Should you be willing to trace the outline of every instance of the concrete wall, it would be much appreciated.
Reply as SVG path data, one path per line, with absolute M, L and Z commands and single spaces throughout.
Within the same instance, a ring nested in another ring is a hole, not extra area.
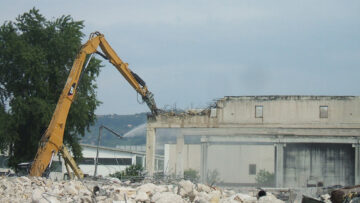
M 220 180 L 226 184 L 234 184 L 251 185 L 256 183 L 255 178 L 260 169 L 264 169 L 269 172 L 274 173 L 274 146 L 264 145 L 210 145 L 208 148 L 208 171 L 218 170 L 220 177 L 219 175 Z M 256 164 L 256 174 L 250 175 L 249 172 L 249 164 Z
M 232 184 L 253 185 L 256 183 L 255 178 L 257 174 L 249 175 L 249 164 L 256 164 L 256 173 L 258 173 L 262 168 L 269 172 L 274 173 L 274 146 L 270 145 L 210 145 L 208 148 L 208 162 L 207 168 L 209 172 L 216 170 L 219 174 L 220 181 L 226 184 Z M 182 156 L 184 171 L 190 168 L 200 172 L 200 153 L 201 147 L 197 144 L 185 144 Z M 165 144 L 165 174 L 170 175 L 176 174 L 176 163 L 177 157 L 175 144 Z
M 256 97 L 226 97 L 217 102 L 218 106 L 217 110 L 218 122 L 227 124 L 234 123 L 243 123 L 249 125 L 254 124 L 271 125 L 278 125 L 285 126 L 290 124 L 299 126 L 304 124 L 319 125 L 324 125 L 355 124 L 358 126 L 360 122 L 360 101 L 359 97 L 335 96 L 282 96 L 260 96 Z M 255 118 L 255 105 L 263 105 L 263 118 Z M 320 118 L 319 106 L 328 106 L 328 118 Z
M 284 166 L 285 170 L 284 179 L 284 185 L 288 187 L 292 187 L 296 186 L 305 187 L 309 184 L 313 184 L 319 182 L 323 182 L 324 186 L 341 185 L 345 186 L 350 185 L 354 185 L 354 155 L 355 157 L 354 148 L 349 144 L 287 144 L 284 148 Z
M 200 145 L 194 144 L 185 144 L 183 150 L 182 157 L 184 170 L 191 169 L 193 169 L 199 172 L 200 172 Z M 166 144 L 165 146 L 164 169 L 164 173 L 167 175 L 172 175 L 176 174 L 176 160 L 177 162 L 176 145 L 174 144 Z

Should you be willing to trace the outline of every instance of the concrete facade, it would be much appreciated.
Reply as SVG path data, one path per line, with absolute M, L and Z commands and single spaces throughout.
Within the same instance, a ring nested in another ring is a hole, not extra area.
M 244 145 L 267 145 L 273 147 L 274 153 L 274 167 L 277 187 L 292 186 L 304 186 L 304 183 L 316 179 L 326 184 L 360 184 L 359 150 L 360 130 L 360 97 L 349 96 L 245 96 L 243 97 L 225 97 L 217 101 L 214 107 L 200 111 L 189 111 L 178 114 L 167 112 L 161 113 L 155 118 L 148 118 L 147 145 L 146 151 L 147 157 L 147 169 L 151 175 L 154 170 L 154 153 L 157 128 L 176 128 L 180 130 L 176 152 L 180 156 L 184 151 L 184 145 L 189 144 L 183 141 L 182 137 L 191 136 L 201 136 L 200 162 L 201 160 L 200 171 L 202 182 L 213 165 L 211 158 L 213 155 L 210 149 L 217 145 L 227 145 L 231 146 Z M 181 176 L 184 167 L 182 158 L 176 158 L 177 174 Z M 303 165 L 292 165 L 293 156 L 302 161 Z M 329 169 L 324 177 L 318 177 L 319 171 Z M 309 166 L 306 161 L 312 159 L 311 163 L 318 163 L 318 165 Z M 223 152 L 228 151 L 229 155 L 233 153 L 230 147 Z M 325 143 L 332 145 L 321 146 Z M 346 149 L 339 147 L 344 145 Z M 333 158 L 339 154 L 339 158 Z M 330 169 L 334 164 L 334 170 Z
M 355 149 L 349 144 L 310 144 L 289 144 L 284 148 L 286 156 L 284 162 L 284 179 L 287 186 L 300 186 L 304 187 L 318 182 L 322 182 L 326 185 L 354 185 L 354 167 Z
M 219 174 L 219 179 L 223 184 L 238 185 L 255 185 L 256 181 L 255 180 L 256 172 L 262 169 L 274 174 L 274 147 L 269 145 L 209 145 L 207 151 L 207 171 L 212 171 L 216 170 Z M 185 144 L 181 158 L 182 158 L 182 164 L 183 168 L 182 172 L 189 169 L 194 169 L 200 173 L 201 169 L 201 144 Z M 179 176 L 179 172 L 177 166 L 177 158 L 179 158 L 176 149 L 176 144 L 166 144 L 165 147 L 164 167 L 166 175 L 175 175 Z M 249 168 L 253 164 L 255 173 L 250 173 Z M 202 181 L 206 183 L 206 180 Z
M 201 146 L 196 144 L 187 144 L 183 146 L 183 148 L 181 156 L 178 155 L 177 152 L 176 144 L 165 144 L 164 157 L 164 174 L 167 175 L 173 176 L 174 175 L 178 176 L 182 176 L 181 172 L 188 169 L 193 169 L 199 172 L 200 172 L 200 163 L 201 159 L 200 154 Z M 182 168 L 176 166 L 179 161 L 178 158 L 181 158 L 182 164 Z

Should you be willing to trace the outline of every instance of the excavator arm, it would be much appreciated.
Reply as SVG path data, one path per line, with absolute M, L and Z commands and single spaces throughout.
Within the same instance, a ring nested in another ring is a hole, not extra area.
M 41 176 L 52 160 L 52 159 L 59 151 L 62 155 L 66 164 L 70 166 L 78 178 L 83 178 L 83 174 L 76 164 L 63 143 L 63 136 L 68 113 L 73 102 L 76 94 L 77 87 L 81 78 L 81 74 L 83 73 L 85 60 L 87 55 L 97 53 L 109 60 L 110 63 L 114 65 L 123 76 L 130 84 L 142 97 L 143 101 L 147 104 L 150 109 L 152 114 L 156 116 L 158 111 L 154 100 L 153 94 L 148 90 L 144 81 L 137 75 L 130 70 L 127 63 L 125 63 L 120 59 L 101 33 L 97 32 L 91 34 L 89 40 L 83 45 L 74 62 L 71 70 L 57 104 L 56 108 L 49 125 L 45 133 L 42 137 L 40 141 L 38 150 L 30 170 L 30 176 Z M 103 54 L 97 51 L 99 45 L 103 53 Z

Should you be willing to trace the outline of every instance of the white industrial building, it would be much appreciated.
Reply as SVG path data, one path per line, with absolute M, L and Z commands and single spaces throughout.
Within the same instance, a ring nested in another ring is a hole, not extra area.
M 118 171 L 123 171 L 126 167 L 137 164 L 144 166 L 144 161 L 145 161 L 144 157 L 144 153 L 140 153 L 135 151 L 131 151 L 123 150 L 116 148 L 111 148 L 99 146 L 99 151 L 97 171 L 97 175 L 104 177 L 114 173 Z M 81 144 L 82 148 L 83 158 L 78 164 L 83 173 L 89 175 L 94 175 L 95 167 L 95 162 L 97 150 L 97 146 L 89 145 L 85 144 Z
M 121 148 L 113 148 L 100 146 L 99 149 L 98 161 L 97 172 L 97 176 L 106 177 L 116 172 L 125 170 L 129 166 L 137 164 L 145 167 L 145 152 L 120 149 Z M 97 146 L 85 144 L 80 144 L 82 148 L 83 159 L 77 163 L 80 168 L 85 176 L 93 176 L 95 171 L 95 163 L 97 151 Z M 63 160 L 59 162 L 56 156 L 52 164 L 53 166 L 50 175 L 51 179 L 63 179 L 65 173 L 67 173 L 65 165 Z M 158 163 L 157 170 L 162 170 L 163 164 L 163 156 L 159 155 L 156 155 L 156 163 Z M 126 147 L 129 148 L 136 149 L 139 147 Z M 61 163 L 61 168 L 59 164 Z

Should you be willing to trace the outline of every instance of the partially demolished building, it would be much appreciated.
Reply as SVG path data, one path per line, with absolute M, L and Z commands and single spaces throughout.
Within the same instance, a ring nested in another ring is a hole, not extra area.
M 197 162 L 202 182 L 206 182 L 208 174 L 216 169 L 219 173 L 221 181 L 228 184 L 245 184 L 254 183 L 254 177 L 262 169 L 275 173 L 276 187 L 302 187 L 320 183 L 325 186 L 336 185 L 349 185 L 360 184 L 360 97 L 350 96 L 241 96 L 237 97 L 225 97 L 216 101 L 216 106 L 200 111 L 190 111 L 183 113 L 161 113 L 154 119 L 149 117 L 147 129 L 146 168 L 150 174 L 154 173 L 156 138 L 156 130 L 163 128 L 171 128 L 178 132 L 176 139 L 175 155 L 168 161 L 165 157 L 164 170 L 168 173 L 173 173 L 181 177 L 187 168 L 196 167 L 196 164 L 189 164 L 193 158 Z M 192 153 L 188 144 L 196 144 L 200 147 Z M 169 164 L 175 167 L 169 171 Z

